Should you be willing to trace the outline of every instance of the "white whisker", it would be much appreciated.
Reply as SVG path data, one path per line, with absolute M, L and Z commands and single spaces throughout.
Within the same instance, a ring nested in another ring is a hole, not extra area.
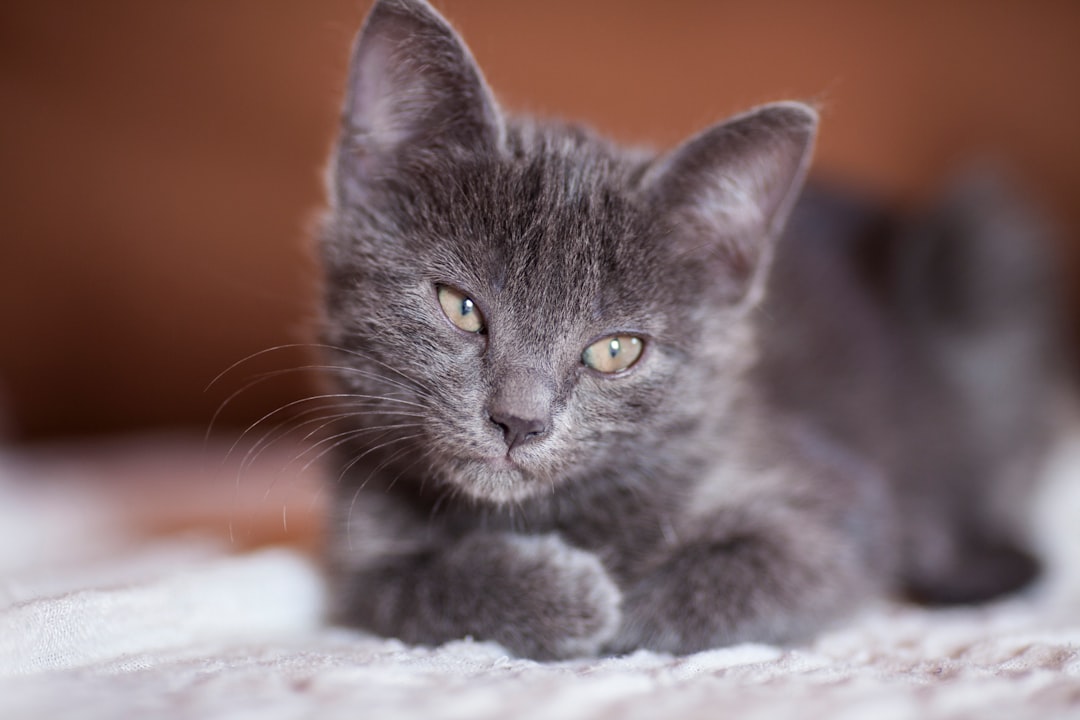
M 335 449 L 355 438 L 368 432 L 374 432 L 408 428 L 424 427 L 419 423 L 405 423 L 394 425 L 367 427 L 342 432 L 323 439 L 302 453 L 301 456 L 323 444 L 337 439 L 337 441 L 322 450 L 314 457 L 307 461 L 300 471 L 306 473 L 310 466 Z
M 354 549 L 352 542 L 352 519 L 359 496 L 375 472 L 374 470 L 357 486 L 349 506 L 346 517 L 346 543 L 350 550 Z M 417 435 L 395 438 L 370 448 L 346 464 L 338 477 L 339 485 L 345 474 L 362 459 L 371 452 L 388 446 L 398 442 L 416 438 L 421 436 Z
M 388 400 L 399 402 L 403 401 L 377 396 L 348 393 L 333 393 L 306 397 L 291 401 L 265 414 L 246 428 L 234 442 L 226 455 L 226 460 L 246 436 L 257 427 L 272 417 L 300 404 L 322 399 L 354 399 L 375 400 L 379 401 Z M 416 403 L 405 403 L 418 408 L 424 407 Z
M 412 434 L 414 435 L 401 436 L 368 448 L 362 453 L 345 464 L 338 476 L 338 483 L 344 479 L 345 474 L 349 471 L 365 457 L 371 453 L 388 446 L 397 442 L 405 441 L 422 437 L 423 433 Z M 367 483 L 367 479 L 363 482 Z M 370 473 L 368 478 L 370 480 Z

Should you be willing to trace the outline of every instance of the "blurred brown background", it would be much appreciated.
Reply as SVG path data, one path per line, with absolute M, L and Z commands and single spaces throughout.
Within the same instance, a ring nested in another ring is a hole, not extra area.
M 229 364 L 266 347 L 303 339 L 314 295 L 310 227 L 320 204 L 322 163 L 332 140 L 350 43 L 369 4 L 355 0 L 94 0 L 6 0 L 0 9 L 0 385 L 13 436 L 18 441 L 175 427 L 204 429 L 215 408 L 253 372 L 302 363 L 302 355 L 285 352 L 246 365 L 206 393 L 206 384 Z M 624 140 L 664 146 L 728 114 L 767 100 L 795 97 L 825 102 L 817 168 L 904 201 L 927 195 L 963 159 L 990 153 L 1003 160 L 1062 223 L 1064 260 L 1073 279 L 1080 270 L 1080 2 L 837 2 L 681 0 L 445 0 L 437 4 L 462 31 L 505 106 L 586 121 Z M 305 380 L 288 377 L 243 394 L 222 416 L 227 426 L 298 395 Z

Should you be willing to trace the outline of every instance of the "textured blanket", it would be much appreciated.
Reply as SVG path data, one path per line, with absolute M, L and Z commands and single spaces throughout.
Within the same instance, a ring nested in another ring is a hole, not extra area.
M 802 647 L 742 645 L 681 657 L 639 651 L 627 657 L 544 664 L 509 657 L 499 646 L 467 639 L 435 648 L 415 647 L 321 624 L 323 590 L 316 562 L 307 554 L 287 546 L 242 550 L 243 519 L 272 505 L 278 523 L 289 524 L 289 511 L 305 505 L 315 490 L 296 480 L 253 482 L 251 468 L 240 489 L 204 480 L 205 473 L 176 461 L 173 451 L 143 450 L 124 472 L 147 475 L 137 482 L 86 482 L 82 475 L 103 473 L 101 463 L 0 461 L 0 718 L 97 717 L 225 718 L 374 717 L 428 718 L 767 718 L 953 718 L 1080 717 L 1080 442 L 1070 441 L 1060 451 L 1040 512 L 1040 526 L 1051 571 L 1044 582 L 1024 595 L 984 607 L 937 611 L 895 604 L 876 606 Z M 201 504 L 220 513 L 221 533 L 147 535 L 138 531 L 150 513 L 161 528 L 163 509 Z M 270 491 L 279 485 L 288 496 L 283 502 Z

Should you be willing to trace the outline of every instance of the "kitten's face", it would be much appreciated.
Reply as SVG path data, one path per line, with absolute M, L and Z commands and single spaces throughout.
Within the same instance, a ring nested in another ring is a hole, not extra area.
M 335 239 L 330 288 L 330 340 L 357 352 L 340 360 L 366 372 L 343 372 L 342 379 L 353 392 L 399 397 L 412 404 L 385 403 L 381 411 L 403 410 L 393 424 L 416 423 L 396 435 L 419 435 L 386 448 L 401 451 L 419 474 L 431 474 L 475 496 L 503 501 L 549 490 L 569 477 L 605 464 L 609 469 L 657 426 L 671 423 L 679 378 L 699 376 L 687 363 L 698 352 L 696 301 L 703 275 L 666 252 L 631 181 L 641 163 L 615 159 L 586 139 L 570 140 L 557 131 L 549 144 L 540 140 L 517 156 L 478 158 L 467 164 L 400 169 L 394 183 L 368 187 L 364 212 L 349 215 L 356 222 Z M 376 211 L 381 222 L 362 219 Z
M 513 123 L 502 117 L 458 36 L 425 3 L 378 2 L 357 45 L 343 138 L 335 163 L 334 206 L 326 225 L 323 249 L 327 276 L 326 341 L 342 350 L 335 358 L 355 433 L 349 452 L 362 472 L 443 483 L 477 499 L 503 503 L 550 491 L 565 483 L 647 467 L 660 449 L 686 438 L 709 417 L 707 400 L 746 349 L 735 338 L 763 247 L 801 174 L 814 118 L 793 105 L 762 112 L 713 129 L 661 161 L 622 151 L 573 128 Z M 754 132 L 772 140 L 761 163 Z M 795 139 L 778 143 L 778 126 Z

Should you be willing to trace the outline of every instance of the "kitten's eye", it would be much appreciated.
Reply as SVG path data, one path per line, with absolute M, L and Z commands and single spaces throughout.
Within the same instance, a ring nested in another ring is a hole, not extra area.
M 485 329 L 485 324 L 483 316 L 473 300 L 457 290 L 448 286 L 440 285 L 437 289 L 439 302 L 447 318 L 456 326 L 462 330 L 472 333 L 482 333 Z
M 584 364 L 593 369 L 606 374 L 614 374 L 630 368 L 641 356 L 643 349 L 643 341 L 638 337 L 627 335 L 616 335 L 603 338 L 593 343 L 584 350 L 582 357 Z

